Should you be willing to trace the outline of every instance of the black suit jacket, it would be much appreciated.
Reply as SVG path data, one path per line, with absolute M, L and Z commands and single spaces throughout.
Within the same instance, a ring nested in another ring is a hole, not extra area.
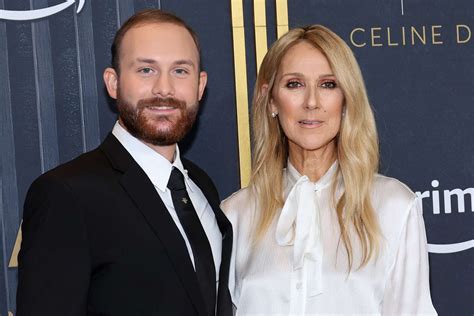
M 110 133 L 99 148 L 40 176 L 31 186 L 25 202 L 22 227 L 23 239 L 19 256 L 19 282 L 17 296 L 17 316 L 34 315 L 122 315 L 126 316 L 145 315 L 205 315 L 204 303 L 185 243 L 149 178 L 115 137 Z M 202 191 L 213 209 L 222 235 L 222 259 L 219 276 L 217 315 L 233 315 L 228 285 L 228 276 L 232 242 L 232 226 L 219 208 L 219 199 L 216 188 L 205 172 L 186 159 L 181 159 L 189 175 Z

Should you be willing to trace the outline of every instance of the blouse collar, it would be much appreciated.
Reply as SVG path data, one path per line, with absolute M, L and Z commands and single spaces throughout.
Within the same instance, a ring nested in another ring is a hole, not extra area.
M 333 179 L 337 172 L 338 166 L 338 161 L 336 160 L 326 172 L 319 180 L 315 182 L 311 182 L 314 186 L 314 190 L 317 191 L 321 189 L 325 188 L 332 184 Z M 299 179 L 303 177 L 291 163 L 288 159 L 287 163 L 287 167 L 285 171 L 287 182 L 287 187 L 290 191 L 296 183 L 297 183 Z

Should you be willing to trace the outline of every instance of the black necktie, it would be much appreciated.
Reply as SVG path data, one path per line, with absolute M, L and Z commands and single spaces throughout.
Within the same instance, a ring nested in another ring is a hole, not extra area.
M 174 207 L 191 246 L 193 253 L 196 274 L 208 313 L 207 315 L 215 315 L 216 293 L 216 272 L 214 262 L 210 245 L 204 230 L 190 199 L 185 186 L 183 175 L 179 170 L 173 167 L 167 187 L 170 189 Z

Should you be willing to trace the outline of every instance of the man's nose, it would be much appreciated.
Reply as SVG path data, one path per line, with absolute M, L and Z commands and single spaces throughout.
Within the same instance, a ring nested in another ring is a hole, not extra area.
M 174 88 L 172 79 L 168 74 L 164 73 L 162 73 L 156 78 L 152 91 L 153 95 L 163 97 L 163 98 L 173 96 L 174 94 Z

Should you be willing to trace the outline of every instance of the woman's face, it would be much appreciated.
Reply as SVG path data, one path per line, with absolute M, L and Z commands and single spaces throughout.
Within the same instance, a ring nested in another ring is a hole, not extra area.
M 275 83 L 271 93 L 271 99 L 270 104 L 272 112 L 278 113 L 278 118 L 281 126 L 289 142 L 290 155 L 293 150 L 315 151 L 335 152 L 335 139 L 340 127 L 343 108 L 344 96 L 340 88 L 326 57 L 317 49 L 305 42 L 301 42 L 289 49 L 283 58 L 277 72 Z

